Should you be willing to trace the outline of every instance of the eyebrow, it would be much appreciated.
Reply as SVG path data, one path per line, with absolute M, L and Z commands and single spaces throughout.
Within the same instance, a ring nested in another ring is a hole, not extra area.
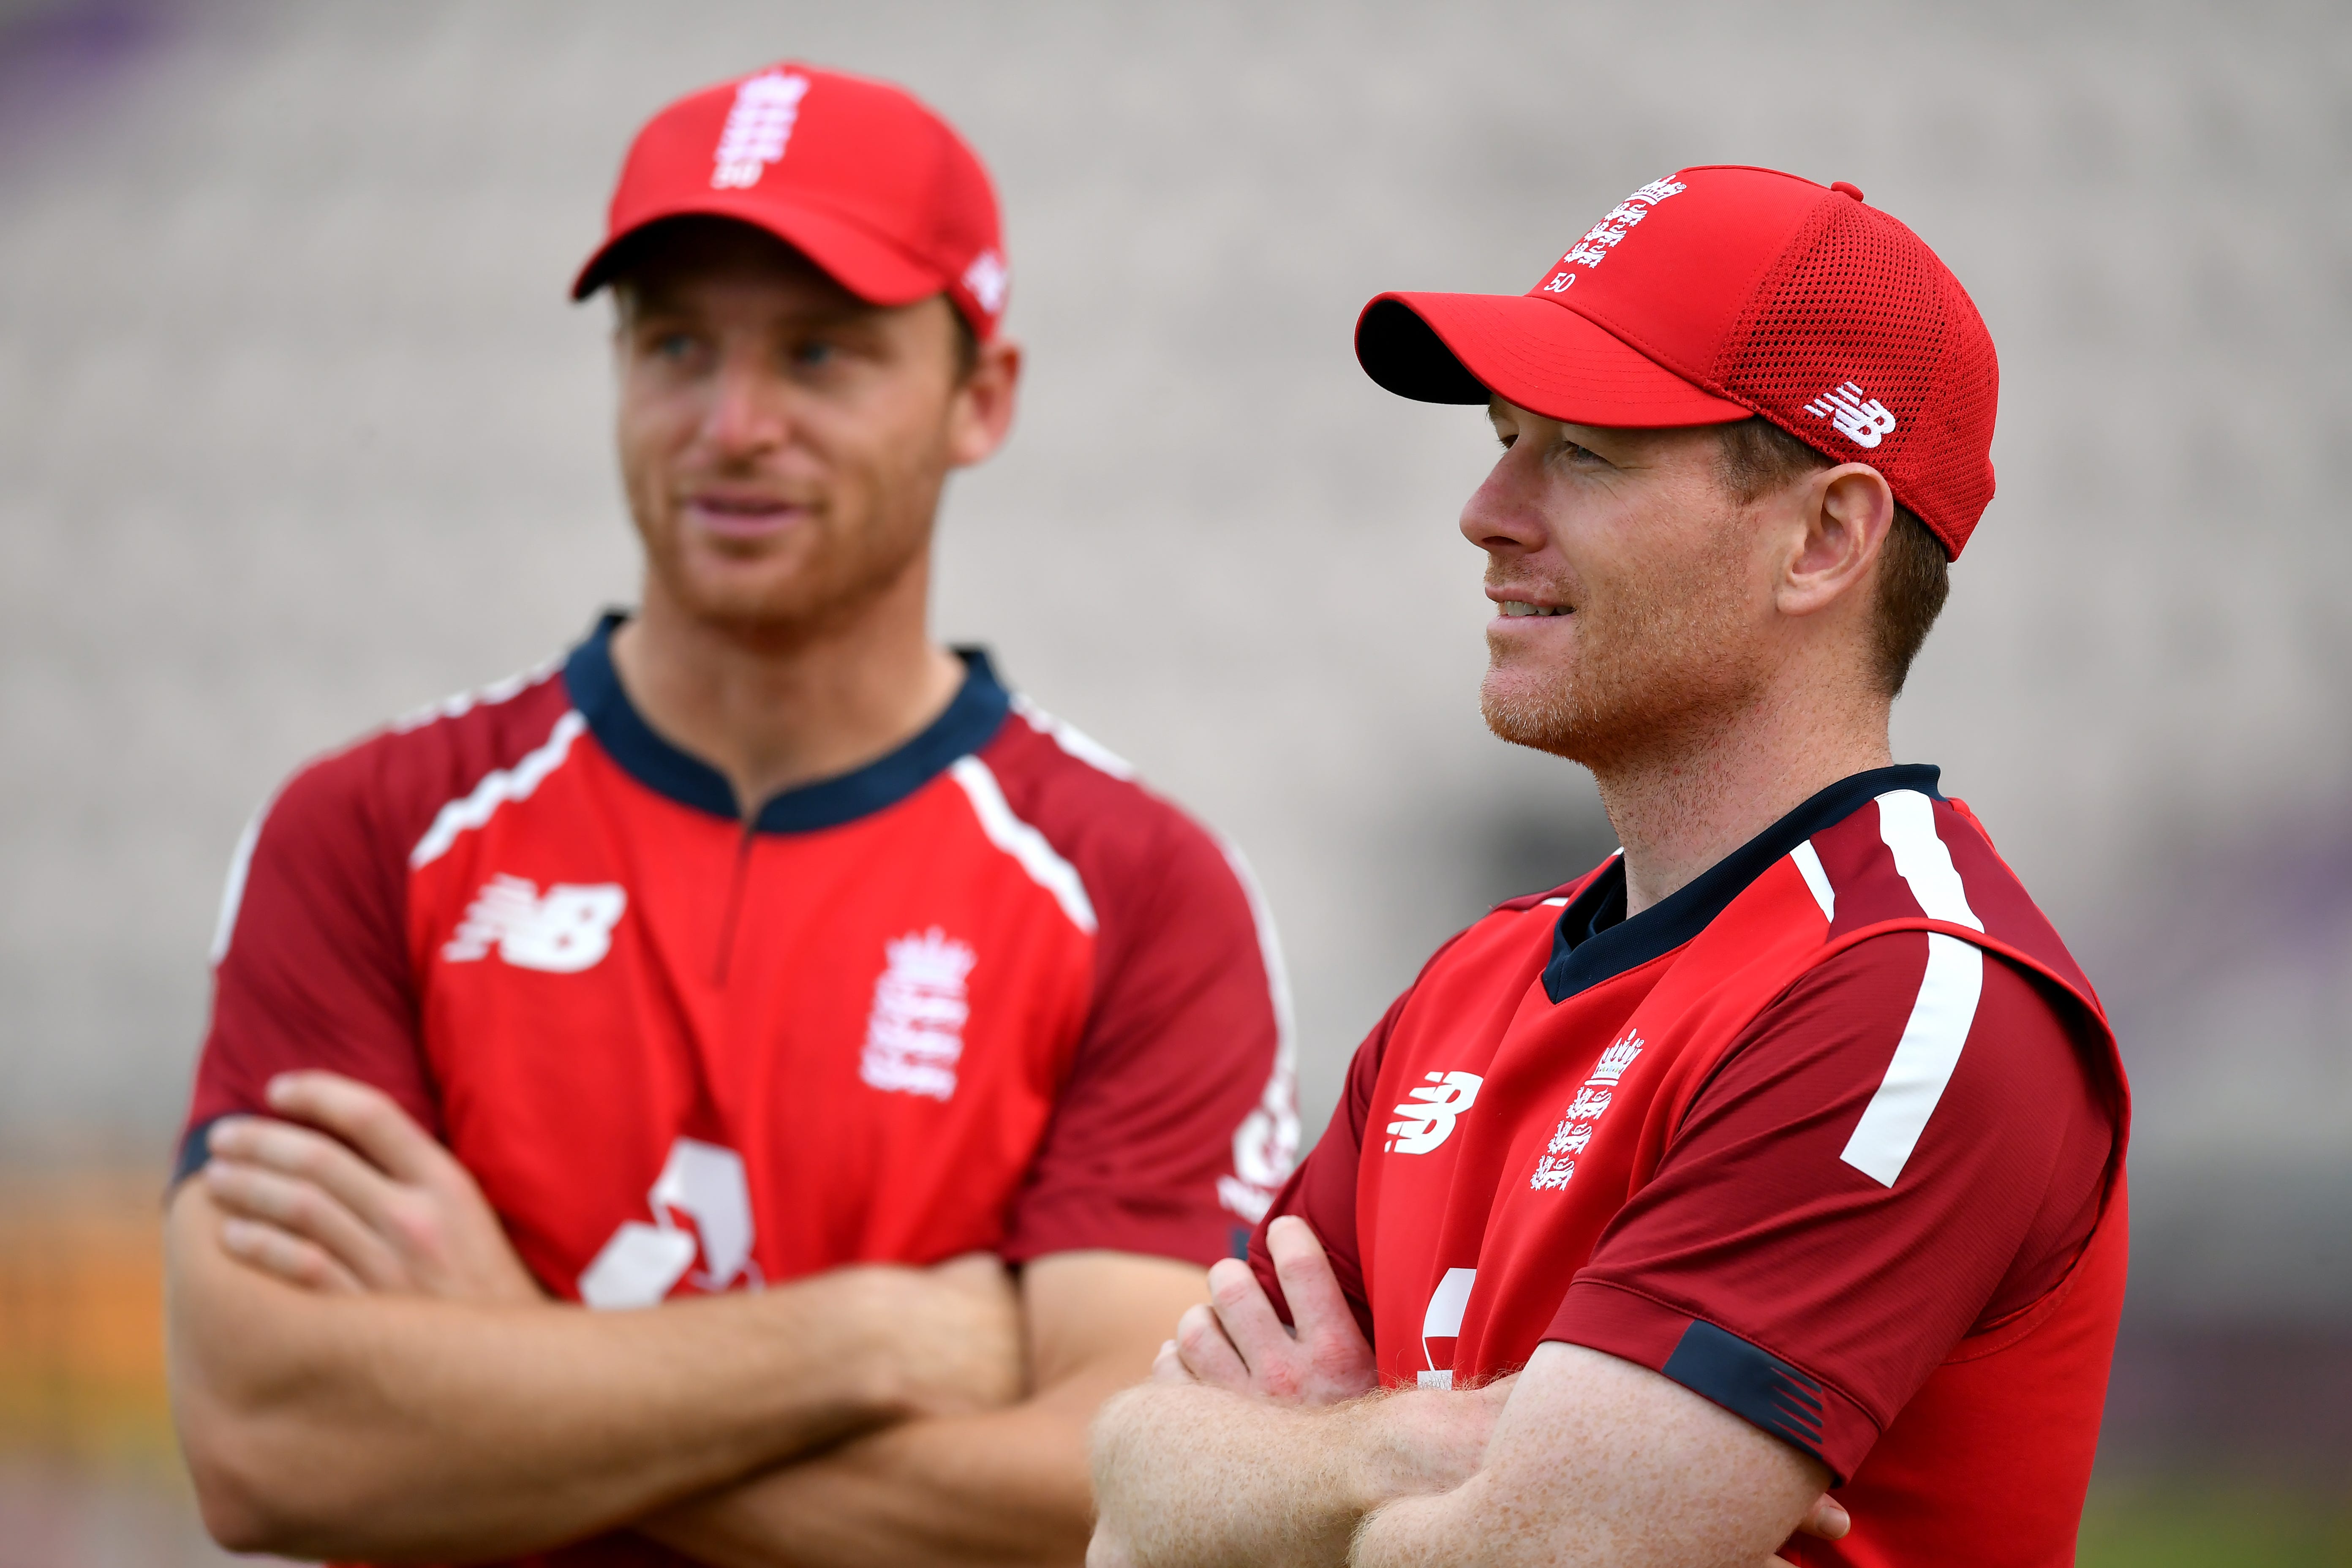
M 853 325 L 877 318 L 884 309 L 852 299 L 796 308 L 788 312 L 786 319 L 794 325 L 824 327 Z M 696 313 L 692 306 L 670 290 L 639 285 L 622 297 L 625 300 L 625 321 L 631 325 L 645 318 L 666 315 L 690 315 Z

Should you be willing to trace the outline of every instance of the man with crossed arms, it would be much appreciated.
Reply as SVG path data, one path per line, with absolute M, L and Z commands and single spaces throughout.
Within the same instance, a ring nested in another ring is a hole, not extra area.
M 1992 491 L 1993 345 L 1967 295 L 1927 245 L 1855 190 L 1757 169 L 1703 166 L 1642 187 L 1518 297 L 1383 294 L 1359 321 L 1358 357 L 1381 386 L 1423 401 L 1485 405 L 1503 450 L 1460 522 L 1487 561 L 1486 721 L 1498 735 L 1591 768 L 1623 850 L 1565 888 L 1508 901 L 1444 946 L 1360 1048 L 1330 1128 L 1283 1192 L 1246 1264 L 1222 1261 L 1145 1387 L 1118 1396 L 1097 1422 L 1096 1565 L 1416 1563 L 1748 1568 L 1778 1549 L 1798 1563 L 1985 1567 L 2071 1563 L 2124 1286 L 2126 1085 L 2091 986 L 1966 807 L 1939 795 L 1936 768 L 1892 764 L 1888 711 Z
M 298 773 L 239 850 L 220 932 L 215 1005 L 167 1226 L 173 1408 L 207 1523 L 231 1547 L 350 1560 L 732 1564 L 1076 1563 L 1090 1525 L 1085 1429 L 1105 1395 L 1146 1375 L 1156 1345 L 1286 1176 L 1297 1141 L 1276 953 L 1236 860 L 1108 752 L 1009 691 L 979 652 L 941 649 L 926 632 L 933 518 L 949 472 L 987 458 L 1009 429 L 1021 358 L 998 331 L 1007 273 L 987 174 L 950 127 L 896 87 L 789 63 L 687 97 L 640 133 L 575 296 L 614 291 L 620 468 L 646 560 L 641 609 L 607 619 L 554 666 L 415 717 Z

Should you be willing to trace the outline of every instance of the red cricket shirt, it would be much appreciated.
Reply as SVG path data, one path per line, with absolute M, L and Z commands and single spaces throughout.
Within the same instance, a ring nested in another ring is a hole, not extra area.
M 268 1078 L 291 1068 L 331 1068 L 380 1086 L 445 1141 L 478 1179 L 528 1266 L 556 1295 L 609 1308 L 789 1280 L 850 1262 L 929 1262 L 982 1248 L 1018 1262 L 1061 1250 L 1106 1247 L 1205 1263 L 1233 1253 L 1288 1170 L 1297 1140 L 1284 990 L 1276 942 L 1237 858 L 1099 746 L 1005 690 L 976 651 L 959 695 L 927 730 L 870 766 L 774 796 L 746 824 L 720 774 L 658 738 L 631 705 L 611 666 L 611 616 L 557 668 L 445 705 L 301 770 L 258 818 L 234 866 L 215 954 L 215 995 L 179 1167 L 199 1168 L 215 1118 L 261 1110 Z M 553 1554 L 562 1563 L 675 1560 L 616 1537 Z
M 1934 768 L 1877 769 L 1824 791 L 1676 894 L 1629 921 L 1620 859 L 1552 895 L 1505 904 L 1442 949 L 1360 1050 L 1333 1125 L 1276 1203 L 1322 1236 L 1389 1382 L 1444 1386 L 1517 1368 L 1544 1339 L 1585 1344 L 1654 1369 L 1823 1461 L 1856 1521 L 1843 1542 L 1792 1542 L 1797 1561 L 1828 1565 L 2071 1563 L 2123 1288 L 2126 1085 L 2090 985 L 1964 807 L 1937 796 Z M 1252 1260 L 1273 1287 L 1261 1239 Z

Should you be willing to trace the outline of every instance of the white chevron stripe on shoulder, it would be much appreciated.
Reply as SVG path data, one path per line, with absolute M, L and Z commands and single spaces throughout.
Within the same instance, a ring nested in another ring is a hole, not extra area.
M 404 715 L 390 726 L 393 733 L 404 733 L 441 720 L 459 717 L 477 707 L 494 706 L 509 700 L 559 672 L 569 655 L 559 654 L 533 668 L 502 679 L 478 689 L 452 696 Z
M 1074 925 L 1091 937 L 1097 928 L 1096 912 L 1077 868 L 1057 853 L 1037 829 L 1013 813 L 992 771 L 976 755 L 967 754 L 951 764 L 948 771 L 970 799 L 980 825 L 991 842 L 1013 858 L 1035 882 L 1051 893 Z
M 1983 952 L 1968 940 L 1929 931 L 1927 963 L 1915 1004 L 1887 1069 L 1839 1158 L 1885 1186 L 1892 1187 L 1916 1147 L 1955 1069 L 1969 1033 L 1982 990 Z
M 1882 840 L 1893 855 L 1896 870 L 1905 879 L 1927 917 L 1981 931 L 1985 929 L 1969 903 L 1963 883 L 1935 826 L 1933 803 L 1927 795 L 1914 790 L 1899 790 L 1876 796 Z
M 1033 730 L 1050 738 L 1066 753 L 1120 781 L 1132 780 L 1137 773 L 1133 765 L 1076 728 L 1042 710 L 1024 695 L 1015 692 L 1011 697 L 1012 707 Z
M 547 741 L 518 761 L 511 768 L 491 771 L 467 795 L 446 803 L 408 856 L 411 868 L 421 868 L 446 852 L 461 833 L 484 826 L 503 804 L 527 798 L 565 759 L 574 741 L 586 731 L 586 721 L 579 710 L 567 709 L 555 723 Z
M 1807 839 L 1794 848 L 1790 857 L 1827 921 L 1834 922 L 1835 894 L 1811 839 Z

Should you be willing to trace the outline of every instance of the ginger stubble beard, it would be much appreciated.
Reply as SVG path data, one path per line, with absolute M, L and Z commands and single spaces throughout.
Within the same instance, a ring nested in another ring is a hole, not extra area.
M 1600 779 L 1677 763 L 1721 733 L 1727 716 L 1756 704 L 1767 685 L 1750 595 L 1750 535 L 1737 524 L 1736 508 L 1688 559 L 1654 557 L 1641 569 L 1596 584 L 1589 577 L 1580 595 L 1559 595 L 1574 606 L 1573 648 L 1557 669 L 1531 669 L 1535 650 L 1512 648 L 1506 636 L 1488 633 L 1490 665 L 1480 689 L 1482 717 L 1497 738 L 1583 764 Z

